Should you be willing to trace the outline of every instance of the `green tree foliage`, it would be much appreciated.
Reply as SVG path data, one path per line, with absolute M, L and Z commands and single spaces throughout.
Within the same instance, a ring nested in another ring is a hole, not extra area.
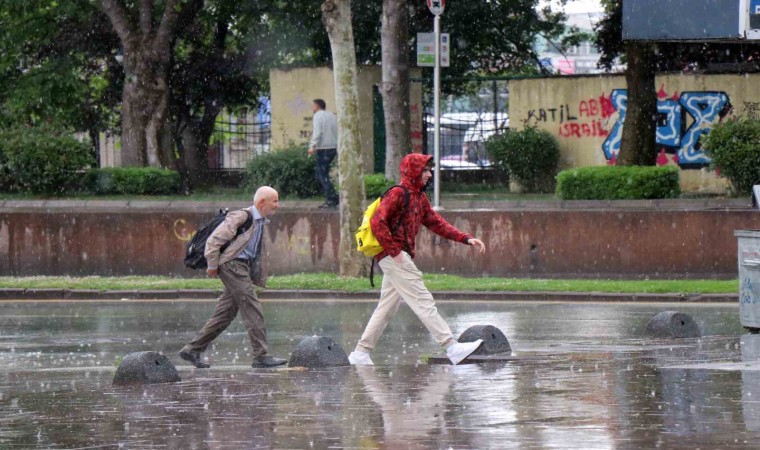
M 170 167 L 175 164 L 188 177 L 206 161 L 205 149 L 213 129 L 213 117 L 223 108 L 256 108 L 260 94 L 268 89 L 268 70 L 273 67 L 295 67 L 307 65 L 327 65 L 331 63 L 330 45 L 321 17 L 321 0 L 243 2 L 236 0 L 206 0 L 197 14 L 181 16 L 171 43 L 169 122 L 173 145 L 164 145 L 161 162 Z M 114 57 L 124 55 L 123 45 L 97 0 L 8 0 L 0 2 L 0 126 L 50 124 L 73 131 L 88 131 L 94 143 L 98 131 L 111 130 L 121 134 L 119 117 L 125 75 L 123 65 Z M 452 66 L 445 71 L 448 78 L 477 73 L 513 73 L 534 70 L 538 59 L 533 50 L 535 39 L 540 36 L 559 41 L 565 39 L 562 14 L 535 10 L 538 0 L 478 0 L 470 3 L 454 2 L 447 5 L 442 30 L 453 35 Z M 358 0 L 351 2 L 358 64 L 380 64 L 380 34 L 381 1 Z M 423 2 L 409 2 L 409 51 L 414 54 L 417 31 L 432 31 L 432 16 Z M 136 16 L 138 2 L 115 0 L 111 3 L 121 5 L 133 21 L 150 19 Z M 166 0 L 154 0 L 151 4 L 157 21 Z M 463 88 L 463 84 L 448 82 L 443 87 L 449 91 Z M 194 162 L 189 162 L 186 155 L 193 155 Z
M 465 88 L 466 82 L 457 79 L 465 76 L 486 73 L 491 75 L 523 73 L 536 73 L 540 65 L 534 46 L 537 38 L 544 37 L 564 49 L 586 36 L 575 29 L 565 29 L 565 14 L 547 7 L 539 8 L 540 0 L 475 0 L 467 2 L 448 2 L 441 20 L 441 31 L 452 35 L 451 66 L 445 69 L 445 77 L 449 80 L 441 87 L 451 93 Z M 275 36 L 281 36 L 280 44 L 299 42 L 309 51 L 295 52 L 296 46 L 288 45 L 290 64 L 295 67 L 306 64 L 329 64 L 331 56 L 327 36 L 322 25 L 319 8 L 322 0 L 306 0 L 301 2 L 292 2 L 280 8 L 276 20 L 300 25 L 301 30 L 292 30 L 287 27 L 280 28 Z M 380 29 L 382 2 L 375 0 L 354 0 L 351 5 L 357 60 L 360 64 L 381 64 Z M 433 17 L 423 0 L 407 3 L 409 10 L 409 55 L 416 55 L 416 32 L 433 32 Z M 432 78 L 432 71 L 423 71 L 424 76 Z M 289 32 L 287 37 L 279 32 Z
M 104 18 L 88 1 L 80 0 L 57 1 L 53 0 L 0 1 L 0 126 L 51 124 L 77 131 L 89 131 L 113 126 L 113 108 L 118 102 L 122 73 L 111 52 L 117 47 L 116 37 L 110 31 Z
M 93 121 L 80 117 L 85 112 L 98 118 L 94 125 L 102 127 L 104 120 L 111 126 L 114 117 L 108 115 L 119 102 L 124 73 L 114 56 L 120 52 L 120 43 L 104 14 L 90 0 L 25 0 L 0 2 L 0 99 L 4 104 L 3 113 L 11 108 L 12 116 L 22 115 L 40 121 L 65 120 L 84 130 Z M 220 98 L 240 103 L 258 97 L 249 95 L 240 100 L 238 87 L 256 85 L 266 88 L 268 69 L 275 66 L 328 65 L 331 60 L 329 41 L 321 19 L 320 0 L 296 2 L 243 2 L 228 0 L 208 0 L 192 23 L 184 24 L 173 49 L 172 84 L 175 105 L 189 95 L 194 115 L 202 110 L 197 100 L 207 92 L 217 91 Z M 452 34 L 451 65 L 445 75 L 452 78 L 475 73 L 531 72 L 538 65 L 538 58 L 533 49 L 535 39 L 541 36 L 559 43 L 572 44 L 572 36 L 565 33 L 562 14 L 547 10 L 537 11 L 538 0 L 479 0 L 472 2 L 450 2 L 442 18 L 442 31 Z M 361 64 L 379 64 L 381 60 L 379 27 L 382 4 L 373 0 L 352 1 L 357 60 Z M 432 16 L 423 2 L 409 2 L 410 54 L 414 54 L 417 31 L 432 31 Z M 255 82 L 241 78 L 241 74 L 254 78 Z M 240 55 L 245 55 L 245 63 L 240 62 Z

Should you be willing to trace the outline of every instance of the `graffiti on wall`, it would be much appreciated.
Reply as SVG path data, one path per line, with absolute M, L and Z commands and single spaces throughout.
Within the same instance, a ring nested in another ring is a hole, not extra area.
M 696 168 L 708 165 L 710 161 L 699 142 L 701 136 L 708 133 L 713 125 L 721 120 L 729 113 L 731 106 L 728 95 L 724 92 L 716 91 L 691 91 L 667 97 L 662 89 L 658 95 L 657 112 L 656 142 L 660 151 L 659 164 L 667 163 L 665 154 L 673 154 L 672 160 L 683 168 Z M 606 160 L 614 162 L 619 151 L 622 134 L 622 128 L 625 120 L 627 105 L 627 89 L 618 89 L 613 91 L 610 97 L 613 106 L 618 113 L 618 117 L 602 147 Z
M 659 155 L 657 161 L 658 165 L 665 165 L 672 161 L 684 169 L 699 168 L 708 165 L 710 161 L 701 147 L 700 137 L 708 133 L 713 125 L 721 121 L 731 112 L 732 107 L 728 94 L 720 91 L 689 91 L 669 95 L 662 86 L 658 92 L 656 139 Z M 627 109 L 627 89 L 614 89 L 609 96 L 602 95 L 582 101 L 573 109 L 568 103 L 558 107 L 530 109 L 524 122 L 527 127 L 542 124 L 558 124 L 557 134 L 560 139 L 594 138 L 604 138 L 601 149 L 608 163 L 614 165 L 621 145 L 622 131 Z M 750 118 L 760 116 L 760 103 L 744 101 L 742 114 Z

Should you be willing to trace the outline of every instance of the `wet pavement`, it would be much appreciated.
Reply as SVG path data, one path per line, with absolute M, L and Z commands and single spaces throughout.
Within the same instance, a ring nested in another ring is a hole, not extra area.
M 457 335 L 472 325 L 494 324 L 508 337 L 518 361 L 460 366 L 426 365 L 419 360 L 439 353 L 437 345 L 407 308 L 403 308 L 389 326 L 372 357 L 377 366 L 322 369 L 251 369 L 247 337 L 238 318 L 207 353 L 212 369 L 194 370 L 176 356 L 177 350 L 199 329 L 214 307 L 214 302 L 193 300 L 88 302 L 45 301 L 0 302 L 0 448 L 168 448 L 172 449 L 311 448 L 385 448 L 481 449 L 492 448 L 757 448 L 760 444 L 760 335 L 743 334 L 736 304 L 670 304 L 523 302 L 439 302 L 439 309 Z M 272 354 L 285 357 L 302 338 L 314 335 L 331 336 L 350 353 L 375 304 L 367 301 L 276 301 L 264 302 Z M 120 356 L 147 349 L 163 352 L 176 364 L 183 381 L 171 384 L 115 387 L 111 383 Z M 677 310 L 691 315 L 703 331 L 703 339 L 651 340 L 644 332 L 648 320 L 664 310 Z

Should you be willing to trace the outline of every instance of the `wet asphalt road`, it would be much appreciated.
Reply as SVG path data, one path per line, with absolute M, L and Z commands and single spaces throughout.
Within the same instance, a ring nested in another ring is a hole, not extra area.
M 439 302 L 439 309 L 457 335 L 472 325 L 495 325 L 508 337 L 518 361 L 475 365 L 446 366 L 421 364 L 420 359 L 441 352 L 431 337 L 409 310 L 403 306 L 374 351 L 375 368 L 289 369 L 250 369 L 249 342 L 238 318 L 207 353 L 210 370 L 192 369 L 175 354 L 198 330 L 214 308 L 214 302 L 192 301 L 57 302 L 0 302 L 0 448 L 169 448 L 173 449 L 310 448 L 475 448 L 758 448 L 760 444 L 760 339 L 743 333 L 736 304 L 696 305 L 608 303 Z M 332 302 L 265 301 L 264 306 L 271 352 L 285 358 L 302 338 L 314 335 L 330 336 L 350 353 L 375 303 L 342 301 Z M 119 387 L 110 384 L 119 358 L 144 349 L 163 352 L 176 364 L 183 381 L 171 384 Z M 649 319 L 665 309 L 690 314 L 702 329 L 703 339 L 669 340 L 648 339 L 644 330 Z

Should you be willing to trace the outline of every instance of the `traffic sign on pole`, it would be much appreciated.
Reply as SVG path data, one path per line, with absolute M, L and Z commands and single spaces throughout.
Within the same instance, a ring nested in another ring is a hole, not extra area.
M 427 4 L 428 7 L 432 14 L 436 15 L 437 16 L 443 13 L 443 12 L 445 5 L 445 0 L 426 0 Z

